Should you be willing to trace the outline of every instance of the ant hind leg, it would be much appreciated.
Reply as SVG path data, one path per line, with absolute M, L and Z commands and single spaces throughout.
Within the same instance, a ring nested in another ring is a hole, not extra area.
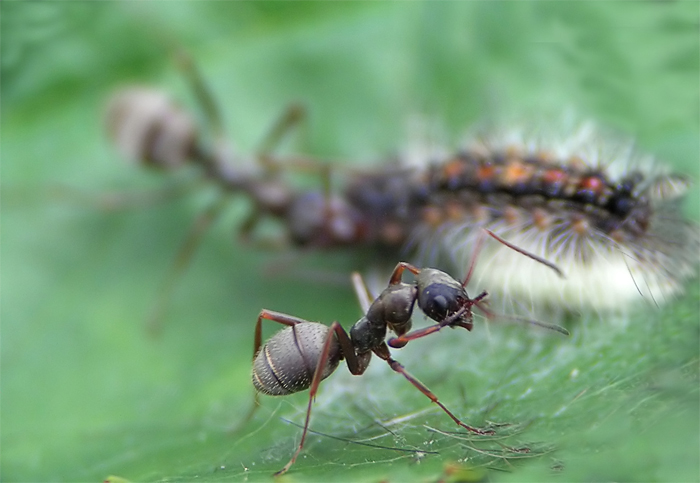
M 492 430 L 485 430 L 472 427 L 464 423 L 458 418 L 441 403 L 432 391 L 406 370 L 402 364 L 391 358 L 387 347 L 383 344 L 373 352 L 388 363 L 392 370 L 402 375 L 415 387 L 437 405 L 458 425 L 473 433 L 480 435 L 492 435 L 496 433 Z
M 339 343 L 344 354 L 348 367 L 353 375 L 361 375 L 367 369 L 369 358 L 358 359 L 355 353 L 350 339 L 347 333 L 338 322 L 334 322 L 331 326 L 323 345 L 322 351 L 317 363 L 311 385 L 309 391 L 309 397 L 304 426 L 300 442 L 294 454 L 287 464 L 273 476 L 279 476 L 287 472 L 294 463 L 302 450 L 308 430 L 312 405 L 316 395 L 330 356 L 330 350 L 334 342 Z M 294 322 L 295 317 L 290 316 L 286 316 L 285 322 L 275 319 L 273 319 L 281 323 Z
M 262 320 L 268 320 L 288 326 L 293 326 L 302 323 L 308 322 L 307 320 L 279 312 L 263 309 L 260 313 L 256 322 L 254 340 L 253 361 L 262 345 Z M 243 418 L 226 432 L 230 433 L 236 433 L 241 429 L 252 419 L 260 405 L 259 393 L 254 390 L 254 399 L 251 407 L 244 418 Z

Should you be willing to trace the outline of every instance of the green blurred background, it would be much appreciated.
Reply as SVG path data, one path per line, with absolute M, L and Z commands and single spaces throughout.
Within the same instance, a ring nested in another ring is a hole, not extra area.
M 175 39 L 192 53 L 221 105 L 227 129 L 241 151 L 250 153 L 287 103 L 301 100 L 311 114 L 296 145 L 316 157 L 369 161 L 393 153 L 404 144 L 407 120 L 417 113 L 440 121 L 448 139 L 457 139 L 468 125 L 498 113 L 540 116 L 569 110 L 635 137 L 642 148 L 697 179 L 700 154 L 699 5 L 696 1 L 656 2 L 99 2 L 3 2 L 0 7 L 2 62 L 2 281 L 1 468 L 3 481 L 99 481 L 113 474 L 135 481 L 268 480 L 292 455 L 301 430 L 283 420 L 302 423 L 307 393 L 283 399 L 265 398 L 256 418 L 236 434 L 226 433 L 246 411 L 253 393 L 249 380 L 253 322 L 262 307 L 328 322 L 338 319 L 348 328 L 360 314 L 348 284 L 318 283 L 301 274 L 306 267 L 332 267 L 343 278 L 358 262 L 342 255 L 273 253 L 238 244 L 233 235 L 247 205 L 238 200 L 207 235 L 186 276 L 179 282 L 161 338 L 149 339 L 144 330 L 144 317 L 189 225 L 214 193 L 206 187 L 172 202 L 106 212 L 95 201 L 106 192 L 141 193 L 162 187 L 165 177 L 125 164 L 104 139 L 100 123 L 104 99 L 115 86 L 135 81 L 164 87 L 189 106 L 195 106 L 167 51 L 166 41 Z M 321 387 L 311 428 L 330 436 L 310 435 L 304 454 L 286 477 L 289 481 L 528 481 L 697 481 L 699 477 L 698 284 L 693 281 L 687 295 L 661 309 L 630 314 L 628 325 L 595 315 L 574 323 L 569 340 L 508 326 L 440 334 L 405 348 L 396 356 L 462 418 L 477 426 L 489 421 L 505 424 L 496 440 L 455 434 L 450 420 L 404 380 L 376 361 L 364 377 L 352 378 L 343 367 Z M 699 218 L 697 188 L 684 208 L 691 218 Z M 414 452 L 360 446 L 358 441 Z

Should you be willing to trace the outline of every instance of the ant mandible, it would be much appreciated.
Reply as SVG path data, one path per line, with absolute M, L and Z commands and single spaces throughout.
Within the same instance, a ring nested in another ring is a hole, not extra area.
M 507 242 L 488 230 L 484 230 L 479 238 L 465 279 L 461 282 L 442 271 L 430 268 L 420 269 L 406 262 L 397 263 L 387 287 L 372 303 L 367 289 L 358 273 L 353 274 L 353 284 L 365 314 L 347 333 L 337 321 L 328 326 L 289 315 L 264 309 L 258 317 L 255 330 L 254 355 L 252 378 L 256 391 L 270 395 L 287 395 L 310 388 L 309 400 L 301 440 L 292 458 L 275 476 L 283 475 L 291 467 L 302 450 L 308 430 L 313 399 L 316 395 L 320 382 L 332 374 L 344 358 L 352 375 L 362 375 L 368 367 L 372 353 L 388 363 L 392 370 L 402 375 L 415 387 L 436 404 L 458 425 L 478 435 L 492 435 L 494 431 L 475 428 L 464 423 L 448 410 L 426 386 L 408 372 L 403 365 L 391 357 L 389 346 L 400 349 L 410 341 L 429 335 L 445 327 L 463 327 L 470 331 L 473 326 L 472 306 L 476 306 L 489 318 L 496 317 L 483 304 L 488 292 L 483 292 L 473 298 L 469 297 L 465 288 L 473 272 L 475 261 L 486 234 L 518 252 L 550 267 L 562 275 L 556 266 Z M 411 318 L 416 301 L 421 310 L 438 324 L 411 332 Z M 262 320 L 269 320 L 288 326 L 271 337 L 266 344 L 262 346 Z M 524 319 L 517 319 L 567 334 L 566 330 L 557 326 Z M 411 284 L 402 282 L 402 274 L 406 269 L 415 275 L 415 282 Z M 385 342 L 388 329 L 398 336 Z

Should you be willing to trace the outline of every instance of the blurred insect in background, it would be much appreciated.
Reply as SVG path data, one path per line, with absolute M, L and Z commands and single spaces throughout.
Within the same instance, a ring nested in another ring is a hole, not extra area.
M 160 330 L 166 306 L 174 288 L 206 231 L 227 204 L 227 194 L 243 194 L 253 203 L 253 210 L 240 227 L 240 236 L 245 239 L 250 238 L 260 220 L 268 216 L 280 221 L 288 237 L 295 245 L 316 248 L 362 244 L 355 213 L 346 201 L 330 193 L 330 175 L 326 165 L 305 157 L 276 159 L 272 152 L 287 132 L 303 115 L 303 109 L 295 104 L 289 107 L 273 127 L 256 154 L 245 158 L 230 151 L 223 135 L 223 124 L 216 104 L 194 65 L 186 54 L 179 52 L 178 61 L 204 114 L 211 133 L 206 137 L 192 114 L 182 109 L 160 90 L 141 86 L 130 86 L 119 90 L 112 95 L 107 106 L 106 123 L 108 133 L 116 147 L 124 156 L 148 167 L 163 171 L 172 171 L 187 165 L 197 165 L 205 178 L 221 187 L 223 196 L 217 199 L 199 216 L 181 247 L 169 274 L 159 292 L 148 322 L 149 330 L 156 333 Z M 289 171 L 310 171 L 319 174 L 323 187 L 317 191 L 297 190 L 281 175 Z
M 485 306 L 487 295 L 485 291 L 473 298 L 468 295 L 466 289 L 486 233 L 517 253 L 533 259 L 562 277 L 561 271 L 554 265 L 512 245 L 487 230 L 481 230 L 466 276 L 462 282 L 440 270 L 429 268 L 420 269 L 406 262 L 400 262 L 395 268 L 387 286 L 380 295 L 373 300 L 360 274 L 355 271 L 353 278 L 355 290 L 365 315 L 351 327 L 349 334 L 337 321 L 328 326 L 278 312 L 262 310 L 257 320 L 255 328 L 252 380 L 256 390 L 253 412 L 258 406 L 258 392 L 275 396 L 287 395 L 310 389 L 305 421 L 300 442 L 292 458 L 275 476 L 285 473 L 294 463 L 303 448 L 309 425 L 312 403 L 317 393 L 320 382 L 332 374 L 344 358 L 352 375 L 362 375 L 368 367 L 373 353 L 387 362 L 392 370 L 402 375 L 415 387 L 436 404 L 459 426 L 477 435 L 492 435 L 494 431 L 474 428 L 464 423 L 448 410 L 426 386 L 405 370 L 404 366 L 391 357 L 389 347 L 402 348 L 409 342 L 429 335 L 447 327 L 461 327 L 471 331 L 473 327 L 472 307 L 476 307 L 490 319 L 498 317 Z M 423 313 L 438 323 L 411 332 L 413 311 L 416 303 Z M 268 320 L 288 326 L 262 344 L 262 320 Z M 562 333 L 568 335 L 567 331 L 561 327 L 533 320 L 514 319 Z M 403 283 L 402 275 L 408 269 L 414 276 L 414 283 Z M 389 329 L 398 336 L 385 341 Z
M 304 157 L 275 158 L 273 148 L 304 112 L 293 105 L 277 122 L 255 156 L 244 157 L 220 148 L 223 130 L 217 106 L 188 56 L 180 55 L 181 65 L 214 133 L 213 140 L 201 135 L 194 118 L 157 89 L 129 87 L 114 94 L 107 113 L 108 129 L 116 147 L 126 156 L 166 172 L 187 164 L 198 164 L 206 177 L 229 193 L 239 193 L 251 199 L 254 209 L 240 227 L 241 236 L 249 238 L 262 218 L 278 219 L 291 244 L 309 249 L 368 248 L 390 255 L 390 259 L 407 258 L 417 264 L 435 266 L 460 275 L 470 257 L 480 228 L 489 229 L 520 247 L 561 267 L 568 276 L 563 282 L 542 266 L 532 267 L 502 246 L 487 249 L 472 280 L 495 288 L 504 311 L 521 309 L 532 314 L 544 310 L 563 312 L 622 312 L 641 297 L 657 304 L 683 291 L 684 282 L 696 274 L 699 228 L 683 218 L 679 205 L 690 184 L 688 177 L 667 172 L 636 155 L 629 145 L 608 141 L 592 124 L 579 125 L 560 136 L 532 129 L 493 130 L 475 137 L 454 153 L 427 157 L 408 152 L 364 169 L 331 165 Z M 225 203 L 218 199 L 202 214 L 179 252 L 171 274 L 161 288 L 149 327 L 157 331 L 173 286 L 205 231 Z M 282 174 L 298 170 L 318 173 L 321 184 L 320 189 L 295 188 Z M 331 169 L 340 173 L 340 188 L 331 190 Z

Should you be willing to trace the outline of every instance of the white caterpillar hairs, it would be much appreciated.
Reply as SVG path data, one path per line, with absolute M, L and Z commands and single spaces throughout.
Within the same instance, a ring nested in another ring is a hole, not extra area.
M 487 244 L 479 258 L 474 279 L 474 288 L 486 288 L 505 305 L 518 305 L 531 312 L 547 309 L 572 312 L 622 312 L 643 298 L 653 304 L 659 304 L 682 292 L 686 281 L 696 275 L 700 245 L 697 226 L 683 219 L 679 203 L 691 183 L 687 177 L 668 173 L 661 165 L 636 153 L 631 142 L 613 142 L 591 123 L 580 124 L 569 137 L 535 129 L 502 129 L 471 137 L 457 155 L 433 163 L 426 173 L 432 199 L 425 211 L 424 222 L 413 230 L 409 246 L 416 251 L 420 264 L 445 265 L 455 270 L 465 270 L 479 229 L 488 228 L 510 242 L 558 265 L 567 276 L 562 280 L 529 259 L 495 244 Z

